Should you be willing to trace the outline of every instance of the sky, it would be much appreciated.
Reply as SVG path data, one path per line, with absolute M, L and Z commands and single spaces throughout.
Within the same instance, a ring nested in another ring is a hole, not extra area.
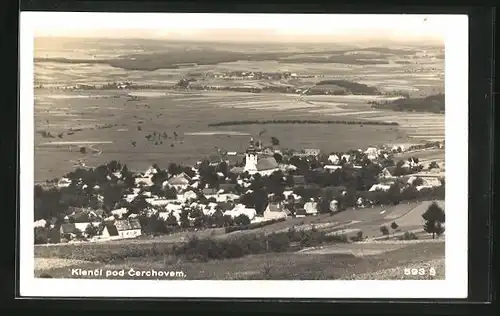
M 363 41 L 378 40 L 420 42 L 441 42 L 448 31 L 448 16 L 430 15 L 351 15 L 285 14 L 209 14 L 163 13 L 157 14 L 118 13 L 36 12 L 21 12 L 21 28 L 31 28 L 35 36 L 113 38 L 143 38 L 181 40 L 233 41 L 237 42 L 252 41 L 288 42 Z

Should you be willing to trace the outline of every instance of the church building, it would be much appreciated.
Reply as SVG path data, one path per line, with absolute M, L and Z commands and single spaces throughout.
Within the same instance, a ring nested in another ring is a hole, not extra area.
M 253 137 L 250 142 L 250 145 L 247 150 L 246 153 L 244 172 L 247 172 L 251 175 L 259 173 L 262 176 L 268 176 L 280 169 L 274 157 L 270 156 L 263 155 L 261 145 L 258 149 L 254 145 Z

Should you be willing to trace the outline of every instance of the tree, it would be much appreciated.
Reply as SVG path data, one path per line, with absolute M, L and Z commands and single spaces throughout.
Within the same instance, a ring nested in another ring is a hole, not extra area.
M 273 156 L 274 158 L 278 164 L 283 162 L 283 156 L 281 154 L 277 153 L 276 152 Z
M 241 214 L 234 218 L 234 223 L 237 225 L 247 225 L 251 222 L 248 216 L 244 214 Z
M 224 226 L 226 227 L 234 225 L 234 222 L 233 218 L 229 215 L 223 215 Z
M 93 237 L 99 234 L 99 227 L 97 226 L 92 225 L 94 224 L 89 224 L 85 229 L 85 235 L 89 238 Z
M 439 168 L 439 166 L 437 162 L 436 161 L 432 161 L 429 165 L 428 169 L 430 170 L 432 169 Z
M 399 228 L 399 226 L 396 222 L 392 222 L 390 227 L 391 227 L 392 230 L 395 231 Z
M 224 225 L 224 217 L 223 212 L 219 209 L 212 214 L 211 218 L 211 222 L 214 226 L 219 227 L 223 227 Z
M 187 228 L 191 226 L 190 224 L 189 217 L 189 210 L 187 209 L 183 209 L 180 215 L 180 226 L 183 228 Z
M 445 222 L 445 214 L 443 209 L 435 202 L 433 202 L 422 216 L 425 221 L 424 226 L 424 231 L 431 234 L 434 240 L 436 233 L 439 237 L 444 232 L 444 228 L 442 224 Z
M 165 221 L 165 224 L 168 226 L 172 227 L 172 226 L 176 227 L 180 225 L 179 224 L 176 217 L 173 214 L 173 212 L 170 212 L 170 213 Z
M 275 137 L 271 137 L 271 144 L 274 146 L 278 146 L 280 143 L 279 139 L 278 139 Z
M 419 186 L 423 185 L 424 182 L 422 178 L 421 177 L 417 177 L 417 179 L 416 177 L 412 183 L 412 185 L 416 187 Z
M 175 187 L 171 187 L 167 186 L 164 190 L 164 197 L 168 199 L 177 199 L 177 189 L 176 191 Z
M 389 228 L 388 230 L 387 226 L 381 226 L 380 229 L 381 233 L 385 236 L 389 234 Z

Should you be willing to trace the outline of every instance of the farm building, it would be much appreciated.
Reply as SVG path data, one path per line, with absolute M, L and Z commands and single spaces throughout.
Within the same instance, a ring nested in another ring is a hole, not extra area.
M 111 237 L 118 236 L 122 238 L 134 238 L 141 235 L 142 231 L 141 226 L 139 220 L 135 219 L 130 219 L 128 220 L 118 220 L 113 223 L 106 224 L 102 233 L 102 237 Z

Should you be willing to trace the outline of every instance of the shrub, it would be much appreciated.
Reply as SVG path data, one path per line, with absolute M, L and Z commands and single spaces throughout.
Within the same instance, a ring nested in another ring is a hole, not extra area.
M 237 225 L 248 225 L 250 224 L 250 220 L 248 216 L 244 214 L 241 214 L 234 218 L 234 223 Z
M 381 232 L 384 236 L 389 234 L 389 228 L 388 230 L 387 226 L 381 226 L 380 229 Z
M 229 226 L 225 228 L 225 233 L 230 233 L 235 231 L 256 229 L 263 227 L 279 222 L 285 221 L 285 218 L 277 218 L 279 219 L 275 219 L 267 221 L 253 223 L 247 224 L 249 225 L 233 226 Z
M 49 238 L 49 234 L 48 229 L 47 229 L 44 227 L 35 227 L 34 230 L 34 243 L 37 244 L 45 244 L 47 243 Z
M 399 225 L 395 222 L 392 222 L 390 227 L 392 227 L 390 228 L 394 230 L 398 229 Z
M 362 231 L 358 231 L 360 232 L 357 232 L 356 236 L 352 237 L 351 236 L 351 241 L 356 242 L 362 241 L 363 239 L 363 235 Z

